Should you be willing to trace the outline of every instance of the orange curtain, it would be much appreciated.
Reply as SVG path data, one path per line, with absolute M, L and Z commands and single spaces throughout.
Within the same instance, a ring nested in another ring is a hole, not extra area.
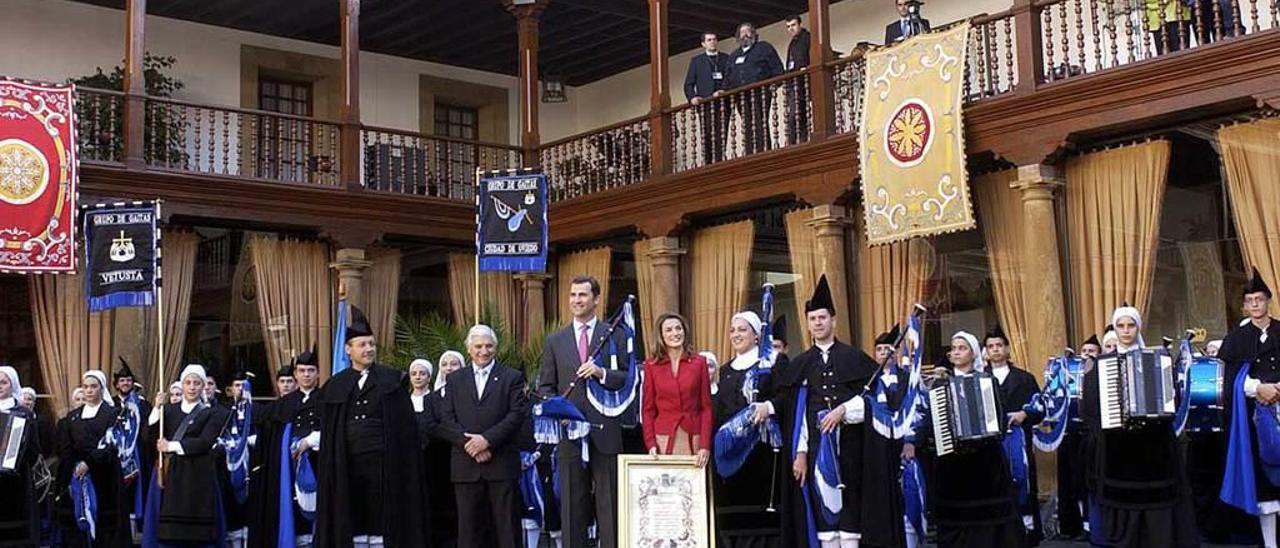
M 395 342 L 395 322 L 400 285 L 401 253 L 397 248 L 370 248 L 368 252 L 368 260 L 373 264 L 363 273 L 363 292 L 366 303 L 365 311 L 375 334 L 378 346 L 389 351 Z
M 482 309 L 494 312 L 498 325 L 490 326 L 496 329 L 503 329 L 505 333 L 515 333 L 519 324 L 517 315 L 522 309 L 520 302 L 521 293 L 511 273 L 502 272 L 492 272 L 481 274 L 481 287 Z M 469 326 L 475 323 L 474 309 L 475 289 L 475 255 L 471 253 L 450 253 L 449 258 L 449 279 L 450 295 L 455 322 L 461 326 Z
M 1126 302 L 1145 312 L 1152 292 L 1160 219 L 1170 154 L 1170 143 L 1159 140 L 1081 155 L 1068 161 L 1066 167 L 1066 193 L 1070 260 L 1069 271 L 1076 299 L 1073 319 L 1074 333 L 1094 333 L 1107 323 L 1114 308 Z
M 1243 254 L 1248 266 L 1256 267 L 1269 287 L 1280 288 L 1280 210 L 1277 206 L 1280 202 L 1280 162 L 1280 119 L 1271 118 L 1250 123 L 1231 126 L 1221 129 L 1218 134 L 1232 208 Z M 1271 316 L 1280 316 L 1280 300 L 1272 299 Z
M 1038 363 L 1029 354 L 1027 336 L 1027 319 L 1022 289 L 1024 281 L 1021 266 L 1021 254 L 1023 234 L 1023 206 L 1020 193 L 1010 186 L 1017 180 L 1017 171 L 1012 169 L 977 177 L 973 183 L 978 206 L 979 221 L 989 261 L 996 306 L 1000 322 L 1011 343 L 1011 360 L 1030 370 L 1036 370 Z
M 288 239 L 282 240 L 256 235 L 249 244 L 257 290 L 257 300 L 264 343 L 266 347 L 270 375 L 273 381 L 280 366 L 315 345 L 320 353 L 322 377 L 326 377 L 331 368 L 333 321 L 334 305 L 336 301 L 330 268 L 332 252 L 328 243 Z
M 113 340 L 114 311 L 89 313 L 85 291 L 85 278 L 83 272 L 72 275 L 40 274 L 29 276 L 29 288 L 37 351 L 42 376 L 45 383 L 43 390 L 53 398 L 53 407 L 59 414 L 68 410 L 72 391 L 79 385 L 83 373 L 91 369 L 101 369 L 110 376 L 114 361 Z
M 913 306 L 924 298 L 927 283 L 935 266 L 936 258 L 932 247 L 928 241 L 919 238 L 874 246 L 867 246 L 863 224 L 863 214 L 859 212 L 855 215 L 854 238 L 858 268 L 858 286 L 855 290 L 859 300 L 859 340 L 864 349 L 869 353 L 874 351 L 874 338 L 880 333 L 891 329 L 894 324 L 902 322 Z
M 733 315 L 744 309 L 747 298 L 755 229 L 751 220 L 727 224 L 693 231 L 689 246 L 689 259 L 691 267 L 691 288 L 692 302 L 690 315 L 696 348 L 700 351 L 711 350 L 726 364 L 733 357 L 726 333 Z
M 793 317 L 795 325 L 799 326 L 803 342 L 802 348 L 808 348 L 810 343 L 809 333 L 806 324 L 805 303 L 811 296 L 821 275 L 818 253 L 819 249 L 815 232 L 806 222 L 813 217 L 813 209 L 806 208 L 786 213 L 784 220 L 792 272 L 795 277 L 794 282 L 796 309 Z M 836 334 L 843 340 L 847 340 L 851 321 L 836 321 L 842 332 Z
M 600 303 L 598 311 L 601 316 L 611 313 L 605 309 L 608 303 L 612 253 L 610 248 L 606 246 L 560 255 L 557 260 L 557 289 L 556 300 L 558 304 L 558 324 L 563 325 L 571 319 L 567 295 L 568 296 L 572 279 L 578 275 L 592 275 L 600 282 Z
M 641 239 L 634 242 L 634 252 L 637 283 L 637 298 L 639 302 L 640 330 L 647 339 L 658 334 L 650 335 L 655 329 L 654 321 L 656 321 L 653 285 L 653 262 L 649 252 L 651 248 L 651 240 Z

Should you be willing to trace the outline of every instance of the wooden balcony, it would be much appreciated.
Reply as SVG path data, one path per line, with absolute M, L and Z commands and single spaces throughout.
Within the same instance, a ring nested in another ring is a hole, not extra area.
M 799 200 L 812 204 L 849 202 L 856 196 L 858 135 L 863 87 L 863 51 L 740 89 L 696 105 L 679 105 L 528 149 L 510 145 L 457 140 L 356 124 L 81 88 L 79 118 L 84 191 L 100 197 L 164 198 L 168 215 L 309 229 L 351 240 L 369 240 L 392 234 L 463 243 L 473 240 L 474 169 L 514 169 L 533 158 L 551 179 L 553 240 L 571 242 L 636 231 L 651 236 L 673 233 L 693 218 L 780 200 Z M 1107 0 L 1019 0 L 1011 10 L 972 18 L 965 84 L 968 153 L 1018 165 L 1051 162 L 1079 141 L 1280 104 L 1280 38 L 1276 0 L 1214 0 L 1147 12 L 1145 0 L 1132 0 L 1126 10 Z M 133 103 L 143 104 L 141 151 L 132 155 L 124 146 L 126 112 Z M 1156 23 L 1170 33 L 1147 32 Z

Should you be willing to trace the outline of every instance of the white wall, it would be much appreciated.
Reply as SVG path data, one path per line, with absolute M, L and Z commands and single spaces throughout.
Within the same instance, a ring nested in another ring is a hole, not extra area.
M 55 81 L 91 74 L 98 66 L 107 71 L 122 62 L 124 47 L 124 12 L 65 0 L 0 0 L 0 75 Z M 172 74 L 186 85 L 177 95 L 178 99 L 213 105 L 240 106 L 241 45 L 248 45 L 338 59 L 341 51 L 336 47 L 151 16 L 146 21 L 147 52 L 178 58 Z M 508 111 L 513 113 L 509 133 L 513 143 L 518 140 L 518 81 L 516 77 L 366 52 L 360 58 L 362 118 L 367 124 L 416 131 L 419 124 L 419 73 L 508 89 Z

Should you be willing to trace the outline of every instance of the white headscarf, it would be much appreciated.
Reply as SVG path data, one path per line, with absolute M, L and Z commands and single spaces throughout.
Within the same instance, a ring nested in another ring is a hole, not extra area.
M 460 352 L 452 350 L 448 350 L 441 355 L 437 362 L 438 364 L 442 364 L 446 359 L 451 357 L 456 359 L 461 364 L 465 366 L 466 360 Z M 443 370 L 441 370 L 441 374 L 437 374 L 433 386 L 433 391 L 438 391 L 446 385 L 447 376 L 443 374 Z
M 98 381 L 103 395 L 103 400 L 106 401 L 110 399 L 107 393 L 108 387 L 106 374 L 99 370 L 88 370 L 82 376 L 82 380 L 88 378 L 92 378 Z
M 984 358 L 976 336 L 965 331 L 958 331 L 953 335 L 952 340 L 958 338 L 963 339 L 970 348 L 974 356 L 973 365 L 973 369 L 977 371 L 983 371 L 986 367 L 986 363 Z
M 197 364 L 188 364 L 182 371 L 178 379 L 179 384 L 189 376 L 195 375 L 200 379 L 203 384 L 207 383 L 207 375 L 204 366 Z
M 758 315 L 751 311 L 746 311 L 735 314 L 730 321 L 734 320 L 741 319 L 749 324 L 757 335 L 761 334 L 762 325 L 762 321 Z
M 408 370 L 411 372 L 415 367 L 421 367 L 425 368 L 429 378 L 433 375 L 434 371 L 434 367 L 430 361 L 425 359 L 420 358 L 412 361 L 409 366 Z
M 1127 317 L 1131 319 L 1135 322 L 1137 331 L 1136 344 L 1134 348 L 1129 348 L 1130 351 L 1135 348 L 1140 349 L 1146 347 L 1141 333 L 1142 325 L 1142 318 L 1140 313 L 1135 307 L 1129 306 L 1122 306 L 1115 309 L 1111 317 L 1111 323 L 1114 327 L 1118 325 L 1118 320 L 1123 317 Z M 1117 335 L 1117 349 L 1119 349 L 1120 342 Z
M 1223 340 L 1219 339 L 1217 340 L 1213 340 L 1206 343 L 1206 351 L 1209 349 L 1220 349 L 1223 343 Z
M 17 398 L 21 394 L 22 386 L 20 385 L 18 373 L 15 368 L 10 366 L 0 366 L 0 373 L 5 374 L 9 379 L 11 386 L 11 397 Z

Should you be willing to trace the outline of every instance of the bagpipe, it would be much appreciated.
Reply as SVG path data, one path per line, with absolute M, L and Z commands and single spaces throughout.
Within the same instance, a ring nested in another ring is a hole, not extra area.
M 251 382 L 248 378 L 242 381 L 242 386 L 239 395 L 233 403 L 233 411 L 230 415 L 222 433 L 218 439 L 218 444 L 222 446 L 225 452 L 225 464 L 229 473 L 231 487 L 237 503 L 242 504 L 248 500 L 249 466 L 249 441 L 252 434 L 253 424 L 252 420 L 253 408 Z
M 885 359 L 880 362 L 876 372 L 864 387 L 863 394 L 868 395 L 867 400 L 868 407 L 871 411 L 872 426 L 879 434 L 889 439 L 902 439 L 912 432 L 915 420 L 918 415 L 918 404 L 923 400 L 922 375 L 922 360 L 923 354 L 921 318 L 928 310 L 916 303 L 906 321 L 907 328 L 899 334 L 892 345 L 894 350 Z M 907 385 L 898 389 L 904 391 L 902 400 L 896 410 L 892 408 L 886 394 L 885 401 L 880 401 L 877 383 L 887 373 L 897 376 L 901 373 L 900 357 L 907 356 L 908 378 Z
M 767 283 L 763 285 L 762 313 L 759 346 L 759 357 L 757 363 L 747 370 L 741 392 L 748 403 L 717 429 L 713 442 L 716 471 L 723 479 L 735 474 L 745 462 L 758 443 L 767 443 L 774 452 L 775 462 L 782 445 L 782 432 L 775 416 L 771 416 L 761 424 L 753 424 L 752 420 L 760 385 L 770 373 L 774 360 L 771 330 L 773 306 L 773 284 Z M 771 500 L 768 510 L 774 508 Z
M 98 449 L 114 448 L 120 465 L 122 479 L 133 477 L 132 481 L 134 492 L 131 519 L 136 527 L 143 516 L 143 485 L 145 481 L 141 474 L 142 462 L 138 441 L 140 436 L 142 419 L 140 409 L 139 384 L 123 401 L 114 423 L 104 434 L 98 445 Z M 96 517 L 88 514 L 95 514 L 97 508 L 96 497 L 89 475 L 87 474 L 78 494 L 74 489 L 72 495 L 78 523 L 84 525 L 81 529 L 88 533 L 87 524 L 96 522 Z

